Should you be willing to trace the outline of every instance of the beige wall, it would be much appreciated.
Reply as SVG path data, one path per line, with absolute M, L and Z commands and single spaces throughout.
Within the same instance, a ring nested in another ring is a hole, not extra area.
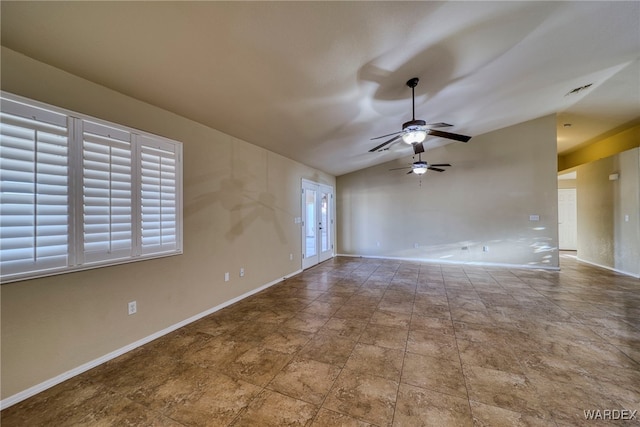
M 635 148 L 612 156 L 582 165 L 577 168 L 578 233 L 580 237 L 577 252 L 579 259 L 636 276 L 640 276 L 640 148 Z M 618 180 L 609 180 L 609 174 L 618 173 Z
M 583 259 L 602 265 L 612 266 L 614 257 L 613 250 L 613 182 L 608 180 L 608 175 L 613 171 L 614 165 L 613 157 L 609 157 L 580 167 L 577 176 L 577 192 L 578 232 L 578 255 Z
M 338 254 L 392 257 L 455 262 L 474 262 L 551 267 L 558 268 L 556 130 L 555 115 L 542 118 L 474 137 L 468 144 L 453 143 L 427 152 L 423 159 L 433 163 L 450 163 L 454 166 L 442 173 L 428 172 L 419 187 L 419 177 L 387 169 L 404 166 L 411 162 L 411 149 L 405 148 L 408 155 L 400 160 L 337 177 Z M 529 221 L 529 215 L 539 215 L 540 222 Z M 488 246 L 489 252 L 483 252 L 483 246 Z
M 293 221 L 300 214 L 300 186 L 303 178 L 335 186 L 335 178 L 202 125 L 107 89 L 2 47 L 2 90 L 184 142 L 184 255 L 7 284 L 1 287 L 2 345 L 1 349 L 2 399 L 9 397 L 239 296 L 299 270 L 301 266 L 301 239 L 299 226 Z M 138 314 L 127 316 L 127 301 L 137 300 Z M 238 276 L 240 266 L 247 270 L 244 279 Z M 231 272 L 231 281 L 223 282 L 224 274 Z

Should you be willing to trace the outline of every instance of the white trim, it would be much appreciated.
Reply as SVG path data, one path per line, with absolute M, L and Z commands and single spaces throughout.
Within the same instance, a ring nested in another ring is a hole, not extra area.
M 63 267 L 30 273 L 22 273 L 6 278 L 1 281 L 2 285 L 15 282 L 46 277 L 81 271 L 113 266 L 131 263 L 172 256 L 184 255 L 182 250 L 179 252 L 176 251 L 152 254 L 130 258 L 131 257 L 96 262 L 88 263 L 78 266 Z
M 591 265 L 597 267 L 605 269 L 618 273 L 632 277 L 640 279 L 640 275 L 629 272 L 628 272 L 611 267 L 599 264 L 582 259 L 576 256 L 575 255 L 575 259 L 580 262 Z
M 436 259 L 415 258 L 382 256 L 357 255 L 351 254 L 337 254 L 336 256 L 363 258 L 372 259 L 383 259 L 404 261 L 428 263 L 433 264 L 441 264 L 458 265 L 495 267 L 508 268 L 539 269 L 553 271 L 560 271 L 559 267 L 524 264 L 495 263 L 481 262 L 472 262 L 456 261 Z
M 3 410 L 30 397 L 35 395 L 67 380 L 124 354 L 165 335 L 237 302 L 283 281 L 303 271 L 299 269 L 282 278 L 273 281 L 252 290 L 207 310 L 150 335 L 93 360 L 88 362 L 27 389 L 6 398 L 0 401 L 0 410 Z

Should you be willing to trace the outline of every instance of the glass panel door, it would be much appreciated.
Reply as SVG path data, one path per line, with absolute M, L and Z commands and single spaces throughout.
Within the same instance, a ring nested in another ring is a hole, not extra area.
M 316 201 L 317 193 L 315 190 L 307 189 L 305 193 L 305 236 L 305 257 L 312 257 L 317 256 L 316 223 Z
M 319 214 L 320 219 L 318 223 L 319 227 L 320 241 L 320 245 L 319 262 L 325 261 L 333 256 L 332 227 L 332 208 L 333 195 L 332 188 L 320 185 L 318 194 Z
M 333 256 L 333 242 L 332 231 L 333 227 L 332 212 L 333 188 L 309 181 L 303 180 L 302 185 L 302 244 L 303 248 L 302 265 L 303 269 L 308 268 Z
M 328 194 L 324 192 L 320 192 L 320 208 L 321 210 L 319 226 L 321 235 L 321 252 L 325 252 L 329 248 L 328 229 Z

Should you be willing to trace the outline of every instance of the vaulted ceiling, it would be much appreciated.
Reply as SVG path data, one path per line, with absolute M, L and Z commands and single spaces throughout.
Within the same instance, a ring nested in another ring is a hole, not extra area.
M 369 138 L 401 130 L 402 123 L 411 119 L 411 91 L 404 83 L 413 76 L 421 79 L 416 91 L 416 117 L 431 122 L 445 122 L 455 125 L 446 130 L 473 136 L 552 113 L 558 113 L 558 151 L 563 154 L 602 135 L 635 123 L 640 116 L 640 2 L 528 2 L 321 2 L 15 2 L 2 0 L 1 42 L 4 46 L 51 65 L 337 176 L 411 154 L 413 150 L 400 142 L 384 153 L 368 153 L 377 143 Z M 457 142 L 431 136 L 425 143 L 426 149 Z M 573 89 L 590 85 L 587 89 L 568 95 Z

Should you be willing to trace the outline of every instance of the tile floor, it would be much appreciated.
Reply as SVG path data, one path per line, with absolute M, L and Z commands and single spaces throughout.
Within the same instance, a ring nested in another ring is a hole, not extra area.
M 561 258 L 561 272 L 430 264 L 338 257 L 11 407 L 1 413 L 2 426 L 261 426 L 545 426 L 608 425 L 609 420 L 586 421 L 584 410 L 640 410 L 640 280 L 578 263 L 564 253 Z M 640 413 L 632 421 L 617 421 L 622 425 L 640 423 Z M 610 412 L 611 416 L 622 416 L 623 412 Z

